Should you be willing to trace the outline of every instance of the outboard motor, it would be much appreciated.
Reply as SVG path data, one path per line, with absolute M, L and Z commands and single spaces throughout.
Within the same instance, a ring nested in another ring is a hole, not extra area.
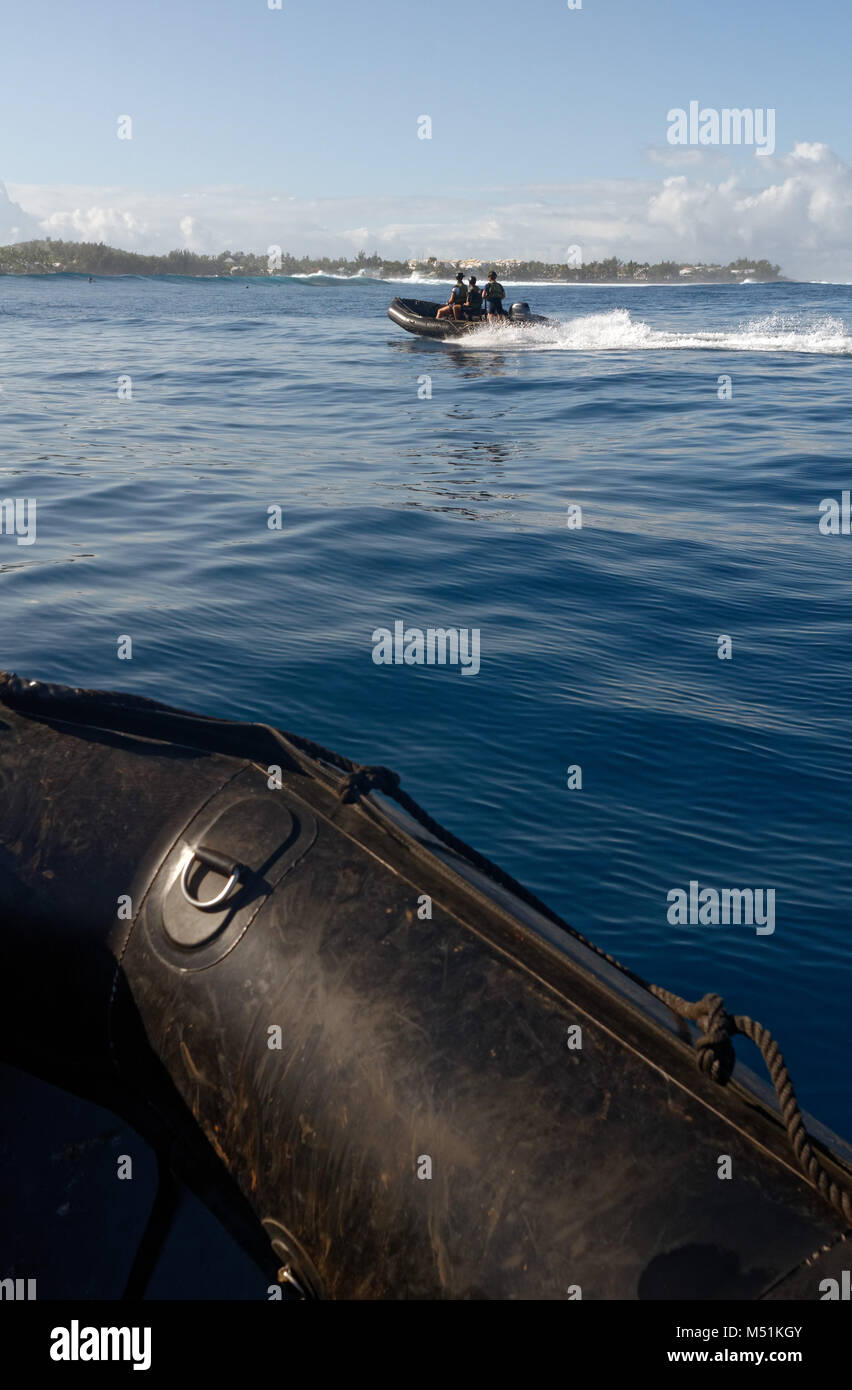
M 523 319 L 531 317 L 531 313 L 529 304 L 525 302 L 518 302 L 511 305 L 510 312 L 511 317 L 515 319 Z

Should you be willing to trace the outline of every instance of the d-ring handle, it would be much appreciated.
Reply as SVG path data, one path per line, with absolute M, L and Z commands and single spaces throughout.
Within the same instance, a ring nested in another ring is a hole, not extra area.
M 181 891 L 185 899 L 195 908 L 206 911 L 218 906 L 226 900 L 244 873 L 244 865 L 215 850 L 199 845 L 194 850 L 183 871 L 180 882 Z M 225 887 L 213 898 L 203 901 L 193 896 L 188 889 L 188 876 L 196 860 L 228 878 Z

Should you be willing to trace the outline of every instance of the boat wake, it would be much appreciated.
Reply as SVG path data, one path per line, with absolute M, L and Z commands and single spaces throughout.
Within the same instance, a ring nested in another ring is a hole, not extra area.
M 640 320 L 634 320 L 627 309 L 617 309 L 604 313 L 596 313 L 534 326 L 490 325 L 463 339 L 455 340 L 466 349 L 492 349 L 497 346 L 540 351 L 544 350 L 585 352 L 696 349 L 754 352 L 787 352 L 813 354 L 852 355 L 852 339 L 843 320 L 832 315 L 778 314 L 752 319 L 733 329 L 689 332 L 659 330 Z

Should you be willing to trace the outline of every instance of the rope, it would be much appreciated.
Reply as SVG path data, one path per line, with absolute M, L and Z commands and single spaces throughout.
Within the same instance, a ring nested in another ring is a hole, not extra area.
M 664 1003 L 680 1018 L 697 1024 L 702 1033 L 695 1043 L 696 1060 L 700 1070 L 720 1086 L 726 1085 L 737 1063 L 732 1038 L 738 1034 L 747 1037 L 760 1049 L 775 1091 L 791 1147 L 801 1169 L 818 1193 L 852 1226 L 852 1193 L 832 1180 L 813 1150 L 790 1074 L 779 1047 L 767 1028 L 748 1017 L 729 1014 L 720 995 L 710 993 L 693 1003 L 662 987 L 649 983 L 569 926 L 570 934 Z M 532 893 L 497 866 L 439 824 L 400 787 L 398 775 L 383 767 L 354 766 L 345 780 L 340 798 L 350 802 L 366 791 L 377 789 L 394 799 L 427 830 L 490 877 L 564 928 L 568 926 Z M 336 757 L 323 749 L 323 757 Z
M 695 1043 L 696 1061 L 701 1071 L 721 1087 L 728 1083 L 737 1062 L 732 1040 L 737 1034 L 749 1038 L 761 1052 L 775 1091 L 791 1147 L 801 1170 L 823 1198 L 852 1226 L 852 1193 L 833 1181 L 814 1153 L 789 1072 L 778 1045 L 767 1028 L 748 1017 L 729 1014 L 720 995 L 710 993 L 693 1003 L 658 985 L 650 984 L 568 925 L 531 892 L 496 865 L 443 827 L 401 788 L 399 776 L 387 768 L 358 765 L 317 745 L 311 745 L 324 761 L 346 766 L 348 773 L 340 791 L 341 801 L 350 802 L 374 789 L 389 796 L 440 841 L 483 871 L 486 875 L 568 931 L 583 944 L 664 1003 L 680 1018 L 697 1024 L 702 1033 Z M 303 742 L 287 735 L 288 741 Z
M 359 767 L 347 776 L 339 793 L 340 800 L 345 803 L 353 802 L 370 791 L 377 790 L 395 799 L 401 791 L 399 775 L 384 766 Z
M 728 1014 L 720 995 L 708 994 L 698 1001 L 689 1002 L 657 985 L 649 985 L 651 993 L 683 1018 L 697 1023 L 703 1032 L 696 1044 L 697 1059 L 700 1069 L 722 1086 L 730 1077 L 736 1060 L 731 1039 L 738 1034 L 749 1038 L 760 1050 L 775 1090 L 791 1146 L 801 1169 L 822 1197 L 852 1225 L 852 1193 L 834 1182 L 816 1156 L 809 1138 L 790 1074 L 777 1043 L 765 1026 L 748 1017 Z
M 729 1014 L 720 996 L 710 993 L 694 1003 L 647 981 L 580 933 L 513 877 L 440 824 L 401 787 L 399 775 L 386 767 L 362 765 L 303 736 L 287 733 L 263 723 L 243 724 L 190 714 L 142 697 L 83 691 L 37 682 L 24 682 L 15 676 L 0 672 L 0 700 L 14 707 L 45 706 L 48 717 L 50 703 L 73 704 L 76 717 L 91 704 L 100 710 L 132 711 L 230 731 L 243 727 L 264 732 L 287 754 L 292 767 L 335 788 L 342 804 L 351 804 L 375 790 L 393 799 L 432 836 L 492 880 L 559 927 L 667 1006 L 677 1017 L 697 1024 L 702 1033 L 695 1043 L 696 1061 L 701 1071 L 722 1087 L 730 1080 L 736 1061 L 732 1038 L 738 1034 L 749 1038 L 760 1050 L 773 1084 L 790 1143 L 799 1166 L 818 1193 L 852 1225 L 852 1193 L 834 1182 L 815 1155 L 788 1069 L 778 1046 L 769 1031 L 751 1018 Z M 346 775 L 331 780 L 325 770 L 330 767 Z

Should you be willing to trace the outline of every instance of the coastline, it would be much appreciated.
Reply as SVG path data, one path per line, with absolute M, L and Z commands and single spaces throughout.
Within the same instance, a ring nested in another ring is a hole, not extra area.
M 442 288 L 453 285 L 454 277 L 414 277 L 346 275 L 323 271 L 286 274 L 261 274 L 245 273 L 221 275 L 207 275 L 170 271 L 145 273 L 133 272 L 90 272 L 66 269 L 44 270 L 5 270 L 0 267 L 0 279 L 79 279 L 84 281 L 153 280 L 186 280 L 224 283 L 231 282 L 281 283 L 296 281 L 334 281 L 342 283 L 404 285 Z M 780 276 L 774 279 L 716 280 L 686 279 L 634 279 L 625 277 L 613 280 L 516 279 L 503 274 L 504 284 L 522 287 L 550 287 L 557 286 L 580 289 L 592 288 L 655 287 L 689 288 L 736 287 L 756 285 L 830 284 L 847 282 L 802 281 Z
M 66 242 L 45 239 L 0 245 L 0 274 L 48 275 L 71 274 L 103 278 L 134 276 L 142 278 L 170 277 L 214 279 L 255 279 L 352 280 L 441 285 L 452 282 L 458 273 L 485 278 L 491 267 L 505 282 L 523 285 L 550 284 L 727 284 L 746 280 L 761 283 L 785 282 L 780 266 L 760 257 L 739 258 L 726 264 L 705 261 L 685 262 L 663 259 L 655 262 L 623 260 L 617 256 L 562 262 L 515 258 L 439 260 L 435 257 L 398 259 L 360 252 L 355 257 L 295 256 L 275 246 L 265 255 L 245 251 L 205 254 L 176 249 L 164 254 L 145 254 L 93 242 Z

